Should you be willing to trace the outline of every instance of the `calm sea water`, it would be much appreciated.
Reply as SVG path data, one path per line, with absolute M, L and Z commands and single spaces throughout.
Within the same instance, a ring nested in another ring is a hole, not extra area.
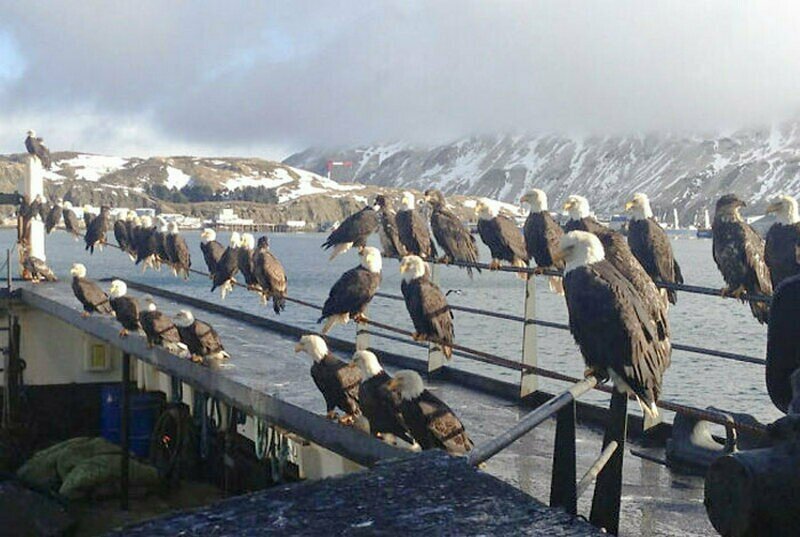
M 739 363 L 675 350 L 665 381 L 664 398 L 701 407 L 712 405 L 728 410 L 751 413 L 762 421 L 771 421 L 781 415 L 771 403 L 766 392 L 763 365 Z M 764 357 L 767 330 L 753 319 L 746 305 L 732 300 L 681 293 L 677 305 L 670 309 L 672 341 Z M 48 261 L 59 277 L 67 278 L 72 262 L 84 262 L 92 278 L 116 275 L 132 278 L 173 291 L 218 301 L 219 294 L 210 294 L 210 282 L 197 274 L 186 282 L 173 277 L 169 271 L 141 273 L 124 254 L 112 247 L 91 256 L 83 250 L 83 245 L 62 232 L 55 232 L 47 238 Z M 321 304 L 340 273 L 358 264 L 357 255 L 352 251 L 331 262 L 320 248 L 324 235 L 312 234 L 275 234 L 270 237 L 273 252 L 280 258 L 287 270 L 290 296 Z M 451 304 L 483 308 L 491 311 L 523 315 L 524 282 L 508 273 L 481 273 L 470 280 L 462 269 L 440 266 L 440 283 L 443 288 L 461 291 L 448 297 Z M 459 343 L 512 359 L 520 359 L 522 326 L 518 323 L 456 312 L 456 338 Z M 579 352 L 568 332 L 540 327 L 538 331 L 538 365 L 580 377 L 584 368 Z M 711 257 L 711 240 L 678 239 L 673 245 L 687 283 L 721 288 L 723 282 Z M 537 317 L 562 323 L 567 321 L 564 299 L 548 292 L 546 278 L 537 278 Z M 376 298 L 370 309 L 370 317 L 409 330 L 413 327 L 402 302 Z M 256 296 L 237 287 L 224 304 L 249 312 L 274 317 L 272 309 L 261 306 Z M 279 320 L 316 330 L 317 311 L 290 303 Z M 518 373 L 456 357 L 453 366 L 516 382 Z M 400 294 L 400 279 L 397 260 L 385 260 L 381 290 L 388 293 Z M 425 350 L 401 343 L 375 338 L 372 345 L 424 359 Z M 186 232 L 196 269 L 206 270 L 199 247 L 199 232 Z M 335 328 L 332 335 L 353 339 L 356 329 L 351 325 Z M 0 246 L 14 244 L 15 230 L 0 230 Z M 542 379 L 541 386 L 549 391 L 564 388 L 562 383 Z M 604 394 L 591 394 L 589 398 L 600 402 L 608 400 Z M 225 244 L 229 235 L 221 232 L 219 240 Z M 488 252 L 484 247 L 481 252 L 482 259 L 488 260 Z

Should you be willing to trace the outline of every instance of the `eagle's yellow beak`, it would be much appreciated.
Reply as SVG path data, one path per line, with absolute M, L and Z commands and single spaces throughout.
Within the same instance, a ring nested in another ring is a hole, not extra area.
M 632 201 L 628 201 L 625 205 L 625 209 L 626 211 L 630 211 L 635 205 L 635 202 L 631 200 Z
M 304 348 L 303 344 L 298 342 L 295 346 L 294 349 L 296 353 L 298 353 L 304 350 Z
M 571 208 L 572 208 L 574 202 L 570 200 L 568 200 L 564 203 L 563 208 L 563 210 L 568 210 Z
M 393 378 L 385 385 L 391 390 L 396 390 L 399 386 L 399 382 L 397 378 Z

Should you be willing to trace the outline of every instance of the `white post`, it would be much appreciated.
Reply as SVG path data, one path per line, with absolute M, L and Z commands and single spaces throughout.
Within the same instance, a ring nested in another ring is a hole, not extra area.
M 369 345 L 370 339 L 367 330 L 369 325 L 365 323 L 356 323 L 356 350 L 369 350 Z M 367 309 L 364 310 L 364 315 L 366 315 Z
M 428 356 L 428 373 L 431 373 L 443 367 L 446 362 L 446 358 L 438 344 L 429 343 Z M 430 266 L 431 270 L 431 281 L 438 286 L 439 283 L 439 272 L 438 265 L 432 262 Z
M 22 195 L 31 203 L 37 195 L 44 195 L 43 178 L 44 175 L 42 165 L 38 158 L 33 155 L 28 155 L 27 160 L 26 172 L 21 190 Z M 45 249 L 45 223 L 37 218 L 32 219 L 30 227 L 30 234 L 27 240 L 30 247 L 30 255 L 38 258 L 42 260 L 46 260 Z
M 533 366 L 538 366 L 537 349 L 537 334 L 536 325 L 529 322 L 536 318 L 535 279 L 534 275 L 530 274 L 526 282 L 524 308 L 524 315 L 525 323 L 523 329 L 522 358 L 522 364 Z M 520 382 L 520 398 L 524 397 L 534 392 L 538 389 L 538 378 L 535 374 L 522 371 Z

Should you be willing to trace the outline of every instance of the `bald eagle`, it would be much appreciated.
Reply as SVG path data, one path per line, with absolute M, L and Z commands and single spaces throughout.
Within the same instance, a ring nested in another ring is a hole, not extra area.
M 400 400 L 400 409 L 404 422 L 413 437 L 423 450 L 434 449 L 442 449 L 453 455 L 463 455 L 470 451 L 474 446 L 462 423 L 449 406 L 425 388 L 421 377 L 416 371 L 404 370 L 396 373 L 394 377 L 388 382 L 388 388 L 398 393 Z
M 177 222 L 170 222 L 168 225 L 168 234 L 167 232 L 165 247 L 169 263 L 173 269 L 173 273 L 177 276 L 182 276 L 184 280 L 188 280 L 191 266 L 191 257 L 188 246 L 184 238 L 179 234 L 179 226 Z
M 317 322 L 326 321 L 321 333 L 326 334 L 337 324 L 345 324 L 352 318 L 358 322 L 367 306 L 377 291 L 381 280 L 382 260 L 379 250 L 373 247 L 364 247 L 360 253 L 361 260 L 360 265 L 345 272 L 332 287 L 323 308 L 322 313 Z
M 345 252 L 354 246 L 358 248 L 365 246 L 368 238 L 372 233 L 378 229 L 379 223 L 377 212 L 378 206 L 368 206 L 348 217 L 331 233 L 321 247 L 327 249 L 334 248 L 332 253 L 329 259 L 331 260 L 340 254 Z
M 113 230 L 115 238 L 120 249 L 122 251 L 128 254 L 132 261 L 136 260 L 135 252 L 133 246 L 133 240 L 131 234 L 132 227 L 129 225 L 134 219 L 136 214 L 132 211 L 128 211 L 126 214 L 125 219 L 119 219 L 114 222 Z
M 24 251 L 24 256 L 22 265 L 24 270 L 28 273 L 32 282 L 37 284 L 43 280 L 50 282 L 54 282 L 58 280 L 53 272 L 43 259 L 41 259 L 30 254 L 30 251 L 26 248 Z
M 37 157 L 45 169 L 50 170 L 52 165 L 52 163 L 49 149 L 45 146 L 41 137 L 36 137 L 36 134 L 34 130 L 28 130 L 25 142 L 25 146 L 28 153 Z
M 93 218 L 86 230 L 85 238 L 86 248 L 92 254 L 96 245 L 101 248 L 106 242 L 106 234 L 109 229 L 110 208 L 107 206 L 102 206 L 99 215 Z
M 405 256 L 400 265 L 400 272 L 403 278 L 401 289 L 407 309 L 415 327 L 414 341 L 432 341 L 437 345 L 444 344 L 441 349 L 447 359 L 452 358 L 452 348 L 446 344 L 454 343 L 454 333 L 453 316 L 446 299 L 440 288 L 429 279 L 424 261 L 419 256 Z
M 500 265 L 500 261 L 504 261 L 516 267 L 527 267 L 528 254 L 526 250 L 524 238 L 522 234 L 514 221 L 507 217 L 499 214 L 497 207 L 493 201 L 486 199 L 481 199 L 476 205 L 475 210 L 479 218 L 478 225 L 479 234 L 482 240 L 490 248 L 492 259 L 489 269 L 496 270 Z M 523 273 L 517 273 L 520 278 L 527 279 L 527 275 Z
M 45 229 L 47 234 L 50 234 L 58 225 L 61 221 L 63 213 L 63 202 L 60 198 L 57 199 L 55 204 L 48 212 L 45 221 Z
M 371 434 L 392 442 L 393 436 L 413 445 L 414 441 L 403 419 L 400 407 L 400 398 L 388 388 L 388 383 L 393 378 L 384 371 L 375 354 L 365 349 L 354 353 L 352 362 L 358 366 L 361 371 L 362 379 L 358 394 L 359 403 L 363 414 L 369 422 Z
M 219 287 L 221 288 L 221 298 L 224 300 L 227 294 L 232 290 L 236 275 L 239 269 L 239 254 L 241 238 L 238 232 L 232 232 L 230 239 L 230 243 L 217 264 L 213 277 L 212 292 Z
M 139 306 L 136 299 L 127 295 L 127 285 L 122 280 L 113 280 L 109 292 L 110 304 L 115 314 L 116 319 L 122 326 L 119 335 L 121 337 L 126 337 L 130 331 L 138 332 L 141 327 L 139 320 Z
M 355 416 L 361 415 L 358 394 L 362 377 L 359 367 L 353 363 L 347 363 L 337 358 L 329 352 L 327 345 L 322 337 L 312 334 L 302 335 L 295 348 L 295 352 L 304 351 L 314 359 L 310 370 L 313 381 L 325 399 L 328 419 L 336 419 L 336 407 L 347 415 L 343 421 L 347 421 Z
M 74 235 L 77 242 L 80 233 L 80 227 L 79 220 L 76 214 L 73 210 L 72 203 L 68 201 L 64 201 L 63 216 L 66 231 Z
M 560 246 L 560 240 L 564 233 L 561 227 L 549 212 L 546 193 L 539 189 L 534 189 L 521 197 L 520 202 L 530 204 L 530 211 L 523 227 L 523 234 L 525 239 L 526 249 L 529 259 L 533 258 L 538 268 L 553 270 L 563 270 L 563 260 L 557 260 L 555 255 L 558 251 Z M 552 292 L 562 295 L 564 294 L 562 278 L 558 276 L 549 276 L 549 287 Z
M 155 268 L 160 271 L 162 263 L 169 263 L 169 255 L 167 249 L 168 223 L 160 217 L 157 217 L 158 225 L 154 233 L 156 250 L 153 262 Z
M 86 278 L 87 271 L 85 265 L 78 263 L 74 263 L 71 268 L 70 273 L 73 277 L 72 284 L 72 289 L 75 296 L 81 303 L 84 311 L 81 316 L 87 317 L 93 313 L 108 314 L 112 314 L 113 310 L 110 303 L 108 295 L 94 282 Z
M 158 239 L 156 235 L 156 229 L 153 225 L 152 218 L 144 214 L 139 221 L 139 225 L 134 228 L 132 236 L 132 245 L 136 255 L 135 265 L 143 264 L 143 273 L 149 267 L 154 268 L 156 258 L 158 254 Z
M 158 310 L 156 305 L 151 296 L 148 295 L 144 297 L 145 309 L 139 313 L 139 318 L 140 324 L 147 337 L 148 347 L 162 346 L 173 354 L 184 355 L 188 354 L 188 349 L 186 345 L 182 343 L 179 331 L 171 318 L 167 315 Z
M 655 283 L 672 283 L 683 284 L 683 279 L 680 267 L 674 257 L 671 245 L 667 234 L 654 218 L 648 196 L 643 193 L 636 193 L 626 205 L 626 209 L 632 213 L 628 228 L 627 240 L 631 251 Z M 677 300 L 677 292 L 672 289 L 663 289 L 670 303 L 675 304 Z
M 568 215 L 568 220 L 564 227 L 564 231 L 567 232 L 578 230 L 594 233 L 607 231 L 609 228 L 599 223 L 591 213 L 589 203 L 586 197 L 577 195 L 570 195 L 565 202 L 563 207 Z
M 192 355 L 200 358 L 206 362 L 212 361 L 219 362 L 229 359 L 230 355 L 226 352 L 217 333 L 211 325 L 202 321 L 195 319 L 191 311 L 187 310 L 181 310 L 174 316 L 173 320 L 181 337 L 181 341 L 189 350 Z
M 566 233 L 561 242 L 560 256 L 565 259 L 565 273 L 564 280 L 570 330 L 583 355 L 589 373 L 597 376 L 599 380 L 612 379 L 617 391 L 635 396 L 645 416 L 645 428 L 649 428 L 660 420 L 656 404 L 661 392 L 663 375 L 670 363 L 669 346 L 662 341 L 667 335 L 661 334 L 642 299 L 630 282 L 609 262 L 605 260 L 603 247 L 596 235 L 580 231 Z
M 400 240 L 396 219 L 396 213 L 392 206 L 390 201 L 383 195 L 377 195 L 374 203 L 379 207 L 378 212 L 380 225 L 379 226 L 379 234 L 384 257 L 395 257 L 399 258 L 406 255 L 405 248 Z
M 446 263 L 454 262 L 479 263 L 479 256 L 476 241 L 468 229 L 453 212 L 447 209 L 444 195 L 437 189 L 427 189 L 425 193 L 425 199 L 432 207 L 430 222 L 434 237 L 444 252 L 442 260 Z M 467 274 L 472 277 L 472 268 L 467 267 Z
M 267 236 L 261 236 L 258 241 L 257 247 L 253 256 L 253 274 L 260 291 L 262 301 L 265 305 L 268 300 L 272 299 L 274 312 L 278 314 L 285 309 L 288 281 L 284 268 L 278 259 L 270 250 Z
M 90 226 L 92 221 L 96 216 L 92 214 L 90 205 L 87 204 L 83 206 L 83 216 L 84 226 L 87 231 Z
M 800 273 L 800 216 L 797 202 L 793 197 L 784 195 L 775 199 L 767 208 L 767 213 L 775 213 L 776 221 L 770 228 L 766 236 L 765 251 L 765 261 L 770 273 L 773 290 L 785 279 Z
M 722 294 L 740 298 L 747 294 L 759 294 L 768 296 L 772 294 L 772 289 L 769 270 L 764 260 L 764 242 L 755 230 L 742 219 L 739 210 L 747 205 L 734 194 L 726 194 L 717 201 L 712 229 L 713 245 L 713 257 L 727 285 Z M 765 302 L 749 301 L 752 314 L 762 325 L 768 321 L 769 313 L 769 305 Z
M 238 251 L 238 267 L 249 289 L 259 291 L 260 287 L 253 273 L 253 251 L 255 247 L 255 239 L 253 235 L 249 233 L 243 233 L 241 236 L 240 247 Z
M 400 240 L 408 254 L 417 255 L 425 259 L 433 260 L 437 254 L 435 246 L 431 239 L 427 224 L 420 214 L 415 210 L 415 199 L 413 194 L 409 192 L 404 192 L 401 201 L 401 210 L 397 212 L 396 219 L 398 230 Z
M 766 385 L 772 402 L 782 411 L 786 413 L 793 398 L 793 393 L 790 381 L 792 374 L 800 368 L 800 345 L 796 336 L 800 331 L 800 274 L 785 279 L 777 288 L 771 304 L 771 311 L 768 327 L 766 366 Z
M 208 269 L 210 277 L 213 278 L 213 276 L 216 271 L 217 266 L 225 250 L 224 246 L 216 240 L 216 231 L 210 228 L 205 228 L 201 234 L 201 242 L 200 247 L 204 257 L 204 260 Z

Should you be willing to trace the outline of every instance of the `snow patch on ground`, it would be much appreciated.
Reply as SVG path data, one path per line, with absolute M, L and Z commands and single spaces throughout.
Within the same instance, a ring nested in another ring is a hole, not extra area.
M 192 178 L 182 170 L 171 166 L 167 166 L 167 178 L 165 182 L 165 186 L 170 189 L 174 188 L 179 190 L 189 184 Z
M 105 175 L 122 169 L 128 163 L 128 159 L 117 157 L 85 154 L 81 154 L 74 158 L 60 161 L 58 163 L 62 169 L 67 166 L 73 168 L 76 178 L 88 181 L 96 182 Z

